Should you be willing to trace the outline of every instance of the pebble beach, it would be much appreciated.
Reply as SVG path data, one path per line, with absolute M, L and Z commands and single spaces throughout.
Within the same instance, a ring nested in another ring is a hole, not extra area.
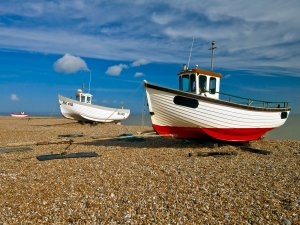
M 159 137 L 150 126 L 129 126 L 114 124 L 82 124 L 62 118 L 31 117 L 25 118 L 2 117 L 0 119 L 0 224 L 300 224 L 300 141 L 286 140 L 270 140 L 266 138 L 242 144 L 230 143 L 218 143 L 203 141 L 182 140 Z M 39 161 L 36 157 L 44 155 L 65 155 L 83 152 L 96 152 L 98 157 L 67 158 Z M 262 154 L 245 150 L 245 146 L 254 149 L 261 150 L 269 154 Z M 212 154 L 210 153 L 235 153 L 233 154 Z

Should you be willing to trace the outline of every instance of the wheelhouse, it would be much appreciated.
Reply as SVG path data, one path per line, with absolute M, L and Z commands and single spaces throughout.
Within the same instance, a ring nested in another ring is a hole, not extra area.
M 219 99 L 220 83 L 220 79 L 222 76 L 221 74 L 210 71 L 205 70 L 198 68 L 186 69 L 186 67 L 184 64 L 183 69 L 183 70 L 178 73 L 179 77 L 179 90 L 187 92 L 194 93 L 198 95 L 204 96 L 212 98 Z
M 81 89 L 78 89 L 76 95 L 76 100 L 84 103 L 91 104 L 92 102 L 92 95 L 88 93 L 83 93 Z

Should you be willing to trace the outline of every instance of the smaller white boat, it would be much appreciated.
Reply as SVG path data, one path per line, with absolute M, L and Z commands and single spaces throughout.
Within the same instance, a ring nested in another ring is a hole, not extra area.
M 116 123 L 128 118 L 130 111 L 129 109 L 117 108 L 113 108 L 97 105 L 92 104 L 92 95 L 89 93 L 83 93 L 82 89 L 78 89 L 76 96 L 76 100 L 65 97 L 61 95 L 58 95 L 61 113 L 66 118 L 76 120 L 82 122 L 99 122 L 103 123 L 114 122 Z
M 10 116 L 15 117 L 26 117 L 29 115 L 24 112 L 16 113 L 14 112 L 10 114 L 12 115 Z

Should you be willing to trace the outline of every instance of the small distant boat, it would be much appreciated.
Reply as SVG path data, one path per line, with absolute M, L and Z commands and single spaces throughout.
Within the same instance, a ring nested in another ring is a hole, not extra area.
M 24 112 L 16 113 L 14 112 L 10 114 L 12 115 L 10 116 L 15 117 L 26 117 L 29 115 Z
M 103 123 L 114 122 L 116 123 L 121 121 L 127 119 L 130 113 L 130 109 L 117 108 L 113 108 L 97 105 L 92 104 L 92 95 L 89 93 L 84 93 L 82 89 L 78 89 L 76 96 L 76 100 L 65 97 L 61 95 L 58 95 L 59 102 L 62 115 L 66 118 L 76 120 L 82 122 L 99 122 Z
M 248 141 L 258 139 L 267 132 L 284 124 L 288 117 L 291 110 L 288 106 L 288 102 L 280 102 L 260 101 L 227 94 L 220 92 L 220 84 L 221 74 L 201 69 L 197 67 L 189 70 L 185 64 L 182 70 L 178 72 L 179 82 L 179 90 L 173 89 L 152 84 L 144 81 L 152 125 L 155 131 L 162 135 L 176 138 L 205 139 L 209 138 L 226 141 Z M 212 49 L 215 49 L 212 43 Z M 222 95 L 222 99 L 218 98 Z

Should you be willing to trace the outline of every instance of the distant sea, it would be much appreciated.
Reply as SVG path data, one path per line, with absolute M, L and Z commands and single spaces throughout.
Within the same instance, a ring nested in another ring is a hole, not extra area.
M 292 112 L 284 125 L 271 131 L 267 133 L 266 138 L 270 139 L 285 140 L 300 140 L 300 114 L 292 114 Z
M 266 138 L 268 139 L 275 140 L 275 139 L 280 140 L 300 140 L 300 114 L 295 114 L 291 113 L 286 123 L 282 126 L 271 131 L 266 134 Z M 124 125 L 141 126 L 151 126 L 151 121 L 149 113 L 144 114 L 146 115 L 138 114 L 132 114 L 125 120 L 120 123 Z M 39 114 L 31 113 L 27 113 L 31 116 L 36 116 L 57 117 L 62 117 L 61 114 L 57 114 L 53 113 L 51 114 L 47 113 Z M 10 116 L 10 114 L 8 113 L 0 113 L 1 116 Z
M 149 113 L 143 115 L 141 114 L 130 114 L 130 116 L 125 120 L 120 123 L 124 125 L 143 126 L 152 126 L 151 123 L 151 119 Z

